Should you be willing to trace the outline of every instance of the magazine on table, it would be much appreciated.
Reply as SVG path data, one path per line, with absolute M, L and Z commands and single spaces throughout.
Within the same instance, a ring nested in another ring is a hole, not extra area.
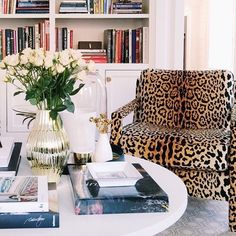
M 2 176 L 0 179 L 0 212 L 27 212 L 25 211 L 34 212 L 47 211 L 49 210 L 48 203 L 48 185 L 46 176 L 18 176 L 8 177 Z

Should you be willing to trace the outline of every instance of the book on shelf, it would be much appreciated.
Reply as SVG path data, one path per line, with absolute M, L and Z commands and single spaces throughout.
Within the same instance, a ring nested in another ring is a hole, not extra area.
M 56 51 L 60 51 L 66 49 L 73 48 L 73 30 L 70 29 L 66 27 L 56 27 L 55 30 L 55 37 Z
M 84 167 L 73 165 L 68 165 L 68 169 L 72 185 L 72 189 L 74 200 L 75 214 L 79 215 L 100 214 L 130 213 L 145 213 L 164 212 L 168 211 L 169 201 L 168 196 L 142 166 L 135 162 L 133 165 L 143 177 L 134 184 L 136 185 L 127 186 L 100 187 L 97 181 L 92 178 L 87 168 L 83 166 Z
M 0 0 L 0 14 L 14 14 L 15 12 L 16 4 L 16 0 Z
M 34 13 L 38 14 L 43 13 L 49 13 L 49 0 L 36 0 L 38 1 L 30 0 L 26 0 L 28 1 L 22 0 L 17 0 L 15 11 L 16 15 L 18 13 L 23 13 L 25 14 L 30 13 L 28 14 Z
M 113 2 L 111 10 L 112 14 L 138 14 L 142 13 L 142 1 L 130 1 L 126 2 L 122 1 L 124 2 Z
M 49 211 L 45 212 L 24 212 L 0 213 L 0 228 L 54 228 L 58 228 L 59 226 L 59 212 L 58 195 L 57 190 L 56 183 L 49 183 L 48 186 L 49 209 Z
M 48 191 L 47 176 L 0 176 L 0 212 L 39 212 L 48 211 Z
M 82 58 L 86 61 L 88 61 L 92 60 L 96 63 L 105 63 L 109 62 L 107 60 L 107 56 L 106 49 L 78 49 L 78 51 L 82 54 Z
M 0 144 L 1 142 L 0 151 L 0 168 L 3 167 L 8 167 L 10 159 L 11 158 L 14 145 L 14 138 L 12 137 L 4 137 L 0 136 Z
M 65 14 L 72 13 L 88 13 L 88 7 L 87 2 L 86 0 L 83 0 L 79 1 L 63 1 L 60 3 L 59 12 L 60 13 L 67 13 Z
M 49 45 L 50 37 L 49 30 L 50 26 L 49 24 L 49 20 L 45 20 L 30 26 L 20 26 L 16 28 L 12 29 L 0 29 L 0 42 L 0 60 L 2 60 L 5 56 L 13 54 L 20 52 L 26 48 L 29 47 L 33 49 L 43 48 L 46 50 L 50 50 L 50 43 Z
M 17 142 L 13 144 L 13 149 L 8 166 L 6 167 L 0 167 L 0 176 L 13 176 L 17 175 L 17 174 L 19 167 L 21 159 L 20 153 L 22 144 L 23 143 Z
M 79 41 L 78 44 L 78 49 L 102 49 L 102 41 Z
M 148 63 L 148 51 L 149 46 L 148 41 L 149 41 L 148 36 L 148 27 L 140 27 L 135 29 L 126 29 L 122 30 L 118 29 L 108 29 L 104 30 L 104 47 L 107 51 L 107 57 L 108 63 Z

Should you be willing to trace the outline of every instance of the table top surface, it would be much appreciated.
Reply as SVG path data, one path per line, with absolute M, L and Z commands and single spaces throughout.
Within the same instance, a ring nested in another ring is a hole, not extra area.
M 160 213 L 143 213 L 121 214 L 88 215 L 74 215 L 74 204 L 71 184 L 70 181 L 69 176 L 63 175 L 58 186 L 60 221 L 60 228 L 21 229 L 0 229 L 0 235 L 9 236 L 15 236 L 17 231 L 17 236 L 55 236 L 64 236 L 66 235 L 71 236 L 75 235 L 88 236 L 92 236 L 96 235 L 100 236 L 118 236 L 122 235 L 131 236 L 143 236 L 154 235 L 164 230 L 176 222 L 183 214 L 187 206 L 187 193 L 186 188 L 182 180 L 170 171 L 165 168 L 151 162 L 142 159 L 129 156 L 126 156 L 124 160 L 135 163 L 140 163 L 143 167 L 169 196 L 169 212 Z M 31 175 L 31 171 L 27 161 L 23 157 L 22 159 L 18 175 Z

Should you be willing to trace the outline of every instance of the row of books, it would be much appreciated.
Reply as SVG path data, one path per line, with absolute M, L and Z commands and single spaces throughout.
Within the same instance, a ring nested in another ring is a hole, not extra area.
M 129 14 L 135 14 L 142 13 L 142 0 L 119 1 L 109 0 L 84 0 L 80 1 L 62 1 L 60 5 L 59 12 L 60 13 L 66 13 L 64 14 L 73 13 L 79 13 L 98 14 L 124 14 L 122 13 Z
M 25 14 L 30 13 L 34 13 L 38 14 L 43 13 L 49 13 L 49 0 L 0 0 L 0 14 L 14 14 L 21 13 Z
M 17 0 L 16 7 L 16 13 L 26 14 L 31 13 L 31 14 L 34 13 L 38 14 L 43 13 L 49 13 L 49 0 Z
M 104 31 L 104 47 L 107 51 L 107 55 L 108 63 L 148 63 L 148 42 L 149 38 L 148 33 L 148 27 L 141 27 L 136 29 L 128 29 L 124 30 L 116 29 L 108 29 Z
M 142 13 L 142 1 L 134 0 L 136 1 L 121 1 L 115 2 L 112 4 L 111 11 L 112 14 L 138 14 Z
M 50 21 L 46 20 L 45 21 L 34 24 L 36 25 L 31 26 L 19 27 L 16 29 L 0 29 L 0 60 L 2 60 L 5 56 L 13 54 L 20 52 L 24 49 L 29 47 L 33 49 L 42 48 L 48 50 L 50 49 L 49 36 L 49 22 Z
M 0 0 L 0 14 L 11 14 L 15 13 L 16 7 L 16 0 Z
M 73 46 L 73 30 L 70 29 L 66 27 L 56 27 L 55 30 L 55 45 L 56 51 L 59 51 L 71 48 L 72 50 Z
M 108 29 L 104 31 L 104 45 L 103 47 L 106 52 L 106 56 L 99 53 L 101 55 L 87 55 L 87 60 L 93 60 L 98 63 L 148 63 L 148 37 L 148 27 L 139 27 L 141 28 L 123 30 L 119 29 Z M 5 56 L 17 53 L 28 47 L 33 49 L 42 48 L 48 50 L 50 49 L 49 34 L 49 21 L 45 19 L 45 21 L 38 23 L 33 26 L 18 27 L 17 29 L 4 29 L 0 30 L 0 60 L 2 60 Z M 73 48 L 73 30 L 66 27 L 55 27 L 55 39 L 56 51 L 60 51 L 69 48 Z M 102 54 L 104 54 L 103 50 Z

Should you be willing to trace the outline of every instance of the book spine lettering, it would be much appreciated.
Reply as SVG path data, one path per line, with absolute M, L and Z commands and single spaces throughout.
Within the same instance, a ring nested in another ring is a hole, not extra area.
M 6 228 L 58 228 L 59 226 L 59 213 L 55 212 L 49 212 L 44 212 L 43 213 L 37 212 L 35 212 L 18 214 L 2 213 L 0 215 L 0 227 L 1 229 Z

